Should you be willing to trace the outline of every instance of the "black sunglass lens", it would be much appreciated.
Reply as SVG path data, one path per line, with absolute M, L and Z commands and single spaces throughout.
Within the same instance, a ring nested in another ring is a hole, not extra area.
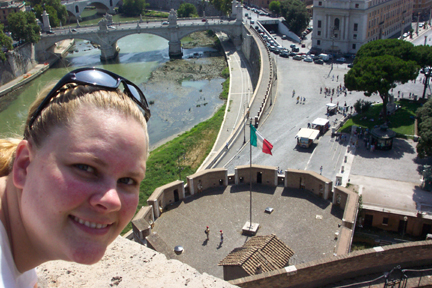
M 99 86 L 103 86 L 109 88 L 115 88 L 117 87 L 119 83 L 118 79 L 116 79 L 112 76 L 104 72 L 96 70 L 83 70 L 85 71 L 80 71 L 75 73 L 75 76 L 76 80 L 87 83 L 90 83 L 95 84 Z
M 144 107 L 145 105 L 145 101 L 142 97 L 140 93 L 133 85 L 127 84 L 127 86 L 130 92 L 136 100 L 143 104 Z

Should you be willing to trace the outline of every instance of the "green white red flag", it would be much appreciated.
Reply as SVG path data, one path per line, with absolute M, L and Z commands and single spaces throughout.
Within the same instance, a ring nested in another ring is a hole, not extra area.
M 271 151 L 273 147 L 273 145 L 262 136 L 250 122 L 250 142 L 252 146 L 258 147 L 262 149 L 262 152 L 268 154 L 272 155 Z

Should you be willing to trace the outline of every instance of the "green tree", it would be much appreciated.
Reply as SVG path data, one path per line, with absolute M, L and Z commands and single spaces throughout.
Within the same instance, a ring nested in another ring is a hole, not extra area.
M 197 15 L 197 11 L 196 7 L 193 4 L 189 3 L 182 3 L 177 11 L 178 17 L 189 17 Z
M 232 11 L 232 0 L 210 0 L 210 2 L 216 9 L 221 11 L 222 12 L 226 15 L 230 14 Z
M 4 33 L 3 28 L 4 28 L 3 24 L 0 24 L 0 60 L 5 61 L 6 59 L 5 53 L 3 52 L 3 48 L 5 48 L 8 50 L 14 49 L 13 48 L 12 43 L 12 39 L 5 34 Z
M 43 21 L 42 16 L 44 10 L 44 6 L 48 14 L 49 14 L 49 18 L 51 27 L 56 27 L 60 26 L 60 23 L 64 24 L 67 22 L 68 14 L 65 6 L 61 4 L 61 0 L 44 0 L 40 1 L 34 0 L 31 2 L 37 18 L 41 21 Z
M 385 56 L 367 57 L 358 58 L 355 64 L 344 77 L 345 85 L 349 90 L 363 91 L 365 96 L 370 96 L 374 93 L 378 93 L 383 101 L 383 109 L 382 114 L 385 120 L 387 115 L 387 107 L 389 93 L 390 89 L 396 87 L 396 83 L 405 83 L 410 80 L 414 79 L 418 76 L 419 67 L 415 61 L 405 61 L 397 57 L 389 55 L 383 55 Z
M 281 13 L 281 3 L 278 1 L 271 1 L 269 5 L 269 9 L 273 14 L 278 15 Z
M 125 16 L 129 16 L 134 17 L 143 14 L 145 9 L 148 5 L 145 0 L 124 0 L 122 10 L 125 15 Z
M 289 30 L 298 35 L 299 35 L 308 27 L 310 19 L 309 15 L 307 11 L 306 6 L 302 1 L 298 0 L 285 0 L 281 2 L 281 13 L 285 19 L 285 23 Z
M 31 12 L 25 12 L 19 11 L 19 12 L 8 14 L 8 24 L 9 30 L 12 34 L 12 38 L 16 41 L 22 40 L 26 42 L 33 43 L 37 43 L 40 38 L 40 28 L 37 24 L 35 15 Z
M 379 40 L 372 41 L 362 46 L 356 54 L 356 58 L 354 62 L 356 62 L 363 57 L 373 57 L 385 55 L 389 55 L 394 56 L 406 61 L 411 60 L 415 60 L 415 54 L 414 45 L 407 41 L 395 39 L 381 39 Z
M 419 158 L 423 158 L 425 157 L 432 156 L 432 97 L 420 108 L 417 110 L 417 114 L 419 133 L 419 141 L 416 148 Z

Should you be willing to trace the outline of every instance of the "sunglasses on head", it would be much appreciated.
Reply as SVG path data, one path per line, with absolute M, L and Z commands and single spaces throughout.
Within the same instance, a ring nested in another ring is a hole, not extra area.
M 89 85 L 102 88 L 106 90 L 116 90 L 123 83 L 123 93 L 133 100 L 143 111 L 146 121 L 150 120 L 151 113 L 145 96 L 138 86 L 137 86 L 130 81 L 112 72 L 98 68 L 81 68 L 70 72 L 63 77 L 48 94 L 38 107 L 31 117 L 29 123 L 29 129 L 31 130 L 33 123 L 40 115 L 43 109 L 48 105 L 52 98 L 56 96 L 64 85 L 72 83 L 83 85 Z

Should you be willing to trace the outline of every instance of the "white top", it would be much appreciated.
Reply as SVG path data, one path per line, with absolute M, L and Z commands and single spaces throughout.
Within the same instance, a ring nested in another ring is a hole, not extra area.
M 316 118 L 312 123 L 312 125 L 325 126 L 328 122 L 329 124 L 329 120 L 322 118 Z
M 37 284 L 37 279 L 36 270 L 32 269 L 21 274 L 17 269 L 13 258 L 11 249 L 7 233 L 4 227 L 2 222 L 0 220 L 0 269 L 1 273 L 0 276 L 0 287 L 15 288 L 32 288 Z
M 306 138 L 314 140 L 319 136 L 319 130 L 306 128 L 301 128 L 299 132 L 297 133 L 296 138 Z

